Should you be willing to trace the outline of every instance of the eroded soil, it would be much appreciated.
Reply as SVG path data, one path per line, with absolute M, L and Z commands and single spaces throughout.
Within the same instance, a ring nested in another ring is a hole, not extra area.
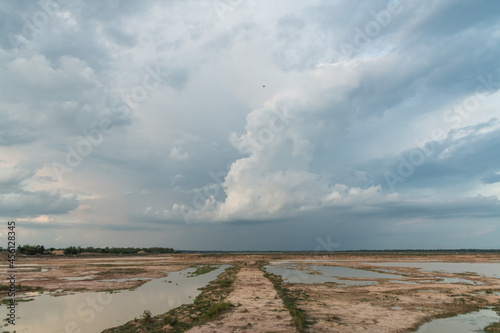
M 154 255 L 128 256 L 87 256 L 71 257 L 46 255 L 48 256 L 31 256 L 17 257 L 16 266 L 17 273 L 16 283 L 22 285 L 24 289 L 51 291 L 57 291 L 62 293 L 76 291 L 104 291 L 135 288 L 152 279 L 166 276 L 168 272 L 180 271 L 198 263 L 213 262 L 213 260 L 196 259 L 188 260 L 183 256 Z M 0 270 L 4 276 L 7 271 L 7 259 L 0 261 L 5 264 L 0 266 Z M 1 291 L 0 298 L 7 297 L 7 291 Z

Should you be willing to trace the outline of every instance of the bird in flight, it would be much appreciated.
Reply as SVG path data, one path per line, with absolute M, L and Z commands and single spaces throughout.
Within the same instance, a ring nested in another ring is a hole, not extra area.
M 262 86 L 265 87 L 265 85 Z

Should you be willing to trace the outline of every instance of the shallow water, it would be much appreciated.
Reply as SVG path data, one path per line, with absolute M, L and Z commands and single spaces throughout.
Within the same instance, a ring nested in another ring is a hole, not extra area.
M 436 283 L 459 283 L 473 285 L 481 285 L 485 283 L 478 281 L 473 281 L 465 279 L 455 278 L 440 278 L 439 277 L 440 281 L 436 281 Z
M 367 264 L 380 266 L 401 267 L 413 267 L 418 268 L 422 271 L 432 271 L 456 274 L 471 272 L 487 277 L 496 278 L 500 278 L 500 263 L 459 263 L 437 262 L 415 262 L 411 263 L 405 262 L 384 262 L 380 263 L 369 263 Z
M 456 316 L 451 318 L 439 319 L 434 320 L 421 326 L 416 333 L 461 333 L 484 332 L 484 328 L 489 325 L 500 320 L 500 316 L 495 311 L 487 309 L 478 311 Z
M 88 292 L 56 297 L 44 294 L 34 297 L 34 301 L 26 302 L 17 303 L 16 313 L 18 318 L 15 327 L 11 325 L 1 328 L 8 331 L 44 333 L 81 332 L 89 333 L 100 332 L 107 328 L 118 326 L 141 315 L 146 310 L 150 310 L 153 315 L 164 313 L 185 303 L 191 303 L 200 292 L 198 288 L 203 287 L 225 270 L 230 265 L 224 265 L 206 274 L 187 278 L 186 273 L 195 272 L 195 268 L 189 268 L 183 271 L 169 273 L 167 278 L 163 277 L 148 282 L 134 290 L 125 290 L 113 293 L 97 292 Z M 7 317 L 7 307 L 3 304 L 0 308 L 0 315 L 2 319 Z M 173 283 L 165 283 L 166 279 Z
M 394 279 L 405 278 L 400 275 L 388 274 L 364 270 L 335 266 L 326 266 L 312 265 L 304 266 L 305 269 L 311 269 L 315 272 L 308 272 L 296 266 L 284 264 L 278 265 L 270 265 L 265 267 L 266 271 L 281 276 L 285 282 L 296 283 L 306 283 L 306 284 L 331 282 L 340 284 L 351 285 L 372 285 L 378 283 L 375 281 L 358 281 L 339 279 L 340 278 L 356 278 L 377 279 L 381 278 L 388 279 Z
M 390 280 L 389 282 L 393 283 L 397 283 L 409 285 L 418 285 L 419 283 L 407 281 L 406 281 Z
M 80 281 L 89 280 L 95 278 L 95 275 L 87 275 L 87 276 L 69 277 L 61 277 L 60 279 L 75 281 Z

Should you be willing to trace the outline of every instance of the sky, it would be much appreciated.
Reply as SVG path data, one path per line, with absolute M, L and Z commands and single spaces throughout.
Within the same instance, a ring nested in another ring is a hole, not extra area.
M 182 250 L 308 250 L 498 248 L 500 236 L 500 26 L 498 1 L 441 0 L 359 1 L 313 0 L 210 0 L 130 1 L 64 0 L 16 1 L 0 0 L 0 199 L 0 243 L 6 248 L 7 221 L 16 220 L 17 244 L 41 244 L 47 247 L 86 246 L 164 246 Z

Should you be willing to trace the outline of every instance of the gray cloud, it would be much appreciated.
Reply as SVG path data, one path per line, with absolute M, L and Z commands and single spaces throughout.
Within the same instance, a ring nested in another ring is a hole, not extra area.
M 4 196 L 0 197 L 0 207 L 2 212 L 2 216 L 5 216 L 13 218 L 24 217 L 28 216 L 33 217 L 40 215 L 54 214 L 55 215 L 67 213 L 78 207 L 78 202 L 75 197 L 64 197 L 57 193 L 51 193 L 43 191 L 36 192 L 23 192 L 13 196 Z
M 229 2 L 223 11 L 210 2 L 188 1 L 89 1 L 49 2 L 50 6 L 0 0 L 0 158 L 0 209 L 2 216 L 22 219 L 37 238 L 58 242 L 84 241 L 105 247 L 111 233 L 120 233 L 120 245 L 133 245 L 137 235 L 159 243 L 167 241 L 181 248 L 220 249 L 315 249 L 318 236 L 328 234 L 345 249 L 411 246 L 444 247 L 460 244 L 494 246 L 493 238 L 482 231 L 489 230 L 498 237 L 493 221 L 498 218 L 499 144 L 498 91 L 500 87 L 498 3 L 489 1 L 352 1 L 348 2 L 254 1 Z M 83 239 L 75 239 L 71 234 L 72 227 L 81 231 Z M 437 230 L 444 235 L 442 240 L 428 235 Z M 398 177 L 390 187 L 387 171 Z M 401 164 L 412 159 L 411 173 Z

